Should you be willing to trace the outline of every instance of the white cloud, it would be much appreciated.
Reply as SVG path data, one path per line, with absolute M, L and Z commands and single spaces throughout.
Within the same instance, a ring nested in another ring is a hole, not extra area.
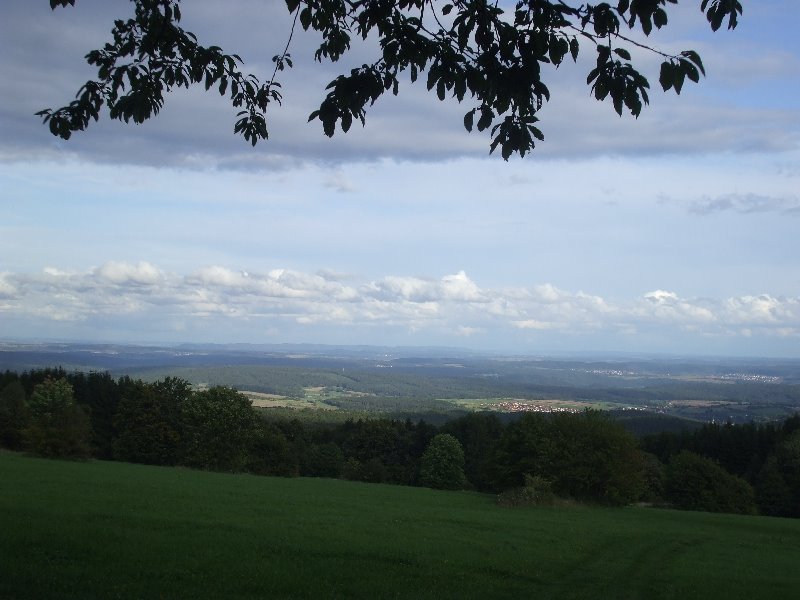
M 414 277 L 388 276 L 374 282 L 370 282 L 364 289 L 365 293 L 379 299 L 387 300 L 400 299 L 413 303 L 442 302 L 484 303 L 490 300 L 468 276 L 463 270 L 458 273 L 444 276 L 439 281 Z
M 214 286 L 235 287 L 244 287 L 249 285 L 248 276 L 241 272 L 236 272 L 224 267 L 218 266 L 211 266 L 200 269 L 190 278 L 202 284 Z
M 735 323 L 773 325 L 794 321 L 800 317 L 800 298 L 780 299 L 764 294 L 756 296 L 745 296 L 737 298 L 730 298 L 726 300 L 724 305 L 730 320 Z
M 716 321 L 717 317 L 711 309 L 703 305 L 702 301 L 681 299 L 676 293 L 662 290 L 647 292 L 643 297 L 645 301 L 642 305 L 641 314 L 647 318 L 680 324 L 687 327 L 695 326 L 699 323 Z
M 732 193 L 713 197 L 705 196 L 697 200 L 691 201 L 688 206 L 689 212 L 701 215 L 708 215 L 716 213 L 731 211 L 743 214 L 764 213 L 771 212 L 788 215 L 800 216 L 800 197 L 794 196 L 782 196 L 782 197 L 751 193 L 746 194 Z
M 332 189 L 339 193 L 351 193 L 357 190 L 356 186 L 351 182 L 341 170 L 335 170 L 324 183 L 325 187 Z
M 0 272 L 0 297 L 11 297 L 15 296 L 18 292 L 17 288 L 11 282 L 7 280 L 9 274 L 4 272 Z
M 462 325 L 458 325 L 455 331 L 456 335 L 465 337 L 469 337 L 479 333 L 484 330 L 477 327 L 471 327 Z
M 527 320 L 514 321 L 513 324 L 516 328 L 524 329 L 543 330 L 554 329 L 558 327 L 557 323 L 539 321 L 534 319 L 525 319 Z
M 94 274 L 96 277 L 115 284 L 122 285 L 152 285 L 157 283 L 162 277 L 161 272 L 151 264 L 143 261 L 136 264 L 132 264 L 124 262 L 109 261 L 94 270 Z
M 541 284 L 533 286 L 532 291 L 533 296 L 537 301 L 545 303 L 556 303 L 565 297 L 565 293 L 560 290 L 551 284 L 547 283 L 548 284 Z
M 337 281 L 331 281 L 317 274 L 310 274 L 284 269 L 273 269 L 265 274 L 245 271 L 236 271 L 222 266 L 213 266 L 200 269 L 186 278 L 187 283 L 195 284 L 226 298 L 231 302 L 249 302 L 268 301 L 272 298 L 280 298 L 311 299 L 323 297 L 339 301 L 349 301 L 357 298 L 356 290 Z
M 438 296 L 435 282 L 409 277 L 388 276 L 378 281 L 368 283 L 366 292 L 381 300 L 401 299 L 413 302 L 422 302 L 434 300 Z
M 480 302 L 484 302 L 485 298 L 476 284 L 462 270 L 453 275 L 448 275 L 442 278 L 440 286 L 442 298 L 451 301 Z
M 8 323 L 30 319 L 85 323 L 87 328 L 98 322 L 127 321 L 132 328 L 147 327 L 148 322 L 168 323 L 169 332 L 183 333 L 205 321 L 230 335 L 238 327 L 272 329 L 297 324 L 306 327 L 327 327 L 345 334 L 350 329 L 371 328 L 376 333 L 393 328 L 437 338 L 452 336 L 478 342 L 490 335 L 501 338 L 530 332 L 539 336 L 559 333 L 582 337 L 595 334 L 636 336 L 638 330 L 663 331 L 665 336 L 672 336 L 676 327 L 691 336 L 771 337 L 789 339 L 800 337 L 800 298 L 750 295 L 718 299 L 681 297 L 675 292 L 658 289 L 627 301 L 613 301 L 587 292 L 570 292 L 545 283 L 525 288 L 493 289 L 482 287 L 463 271 L 436 279 L 388 276 L 352 287 L 313 274 L 287 269 L 273 269 L 264 274 L 215 266 L 201 268 L 186 276 L 166 272 L 148 262 L 134 263 L 105 263 L 102 267 L 79 274 L 51 268 L 41 275 L 5 272 L 0 277 L 3 317 Z
M 47 276 L 55 278 L 62 277 L 67 277 L 72 274 L 67 271 L 63 271 L 59 269 L 52 267 L 48 267 L 43 268 L 43 273 Z
M 346 273 L 337 271 L 330 269 L 318 269 L 315 274 L 327 281 L 334 282 L 340 282 L 348 280 L 353 278 L 353 276 Z
M 651 302 L 659 305 L 668 303 L 677 300 L 678 298 L 677 294 L 670 292 L 662 290 L 656 290 L 651 292 L 644 294 L 644 298 Z

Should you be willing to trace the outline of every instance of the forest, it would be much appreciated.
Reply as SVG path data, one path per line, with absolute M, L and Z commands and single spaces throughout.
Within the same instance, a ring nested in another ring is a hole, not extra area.
M 196 390 L 181 378 L 167 377 L 150 383 L 127 376 L 115 378 L 106 372 L 68 372 L 62 369 L 39 369 L 20 373 L 7 371 L 0 376 L 0 444 L 5 448 L 50 458 L 95 459 L 287 477 L 322 477 L 447 489 L 470 489 L 499 495 L 497 501 L 513 505 L 577 502 L 612 506 L 639 503 L 693 510 L 800 517 L 800 415 L 769 423 L 711 423 L 637 437 L 607 412 L 596 411 L 520 414 L 509 420 L 489 411 L 467 413 L 439 425 L 379 415 L 330 422 L 294 419 L 289 412 L 255 408 L 246 396 L 227 386 Z
M 309 409 L 301 413 L 288 411 L 286 416 L 318 421 L 356 419 L 367 414 L 439 423 L 475 410 L 509 413 L 518 409 L 565 408 L 576 410 L 588 408 L 639 413 L 641 423 L 647 415 L 682 418 L 677 424 L 692 426 L 685 419 L 695 422 L 770 422 L 792 416 L 800 409 L 800 362 L 790 359 L 600 355 L 550 357 L 493 355 L 455 348 L 298 345 L 188 345 L 156 347 L 109 344 L 0 344 L 0 368 L 20 372 L 59 365 L 68 371 L 107 371 L 115 378 L 126 376 L 152 383 L 171 376 L 186 380 L 196 389 L 219 386 L 232 387 L 252 396 L 268 395 L 274 399 L 262 405 Z M 657 431 L 669 421 L 665 417 L 652 431 Z

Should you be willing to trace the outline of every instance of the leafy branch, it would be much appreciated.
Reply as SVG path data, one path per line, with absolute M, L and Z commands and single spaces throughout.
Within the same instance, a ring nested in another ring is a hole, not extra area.
M 241 107 L 234 129 L 254 145 L 268 136 L 266 113 L 269 103 L 282 101 L 277 73 L 293 66 L 289 50 L 298 20 L 303 30 L 314 30 L 323 38 L 314 54 L 315 60 L 336 62 L 350 50 L 353 38 L 377 38 L 381 52 L 374 60 L 332 80 L 318 109 L 312 112 L 308 121 L 319 120 L 326 135 L 333 136 L 338 125 L 346 133 L 357 119 L 365 124 L 366 110 L 385 93 L 399 94 L 401 74 L 413 82 L 426 73 L 426 87 L 441 100 L 451 97 L 461 102 L 468 98 L 475 104 L 463 117 L 466 131 L 491 129 L 490 153 L 499 148 L 504 160 L 516 153 L 523 157 L 544 139 L 536 114 L 551 97 L 543 76 L 548 65 L 558 69 L 568 58 L 577 63 L 582 40 L 595 46 L 596 62 L 586 78 L 594 99 L 609 100 L 619 116 L 626 108 L 635 118 L 649 102 L 649 81 L 633 63 L 630 46 L 663 57 L 659 75 L 660 87 L 680 93 L 686 80 L 697 82 L 705 72 L 699 53 L 689 49 L 670 55 L 635 37 L 668 26 L 668 8 L 679 0 L 619 0 L 615 3 L 579 4 L 565 0 L 518 0 L 511 13 L 490 0 L 284 0 L 293 20 L 284 52 L 273 57 L 275 68 L 270 80 L 262 85 L 254 75 L 241 72 L 242 59 L 236 54 L 226 55 L 218 46 L 201 46 L 194 35 L 180 28 L 180 0 L 131 0 L 135 6 L 135 18 L 114 21 L 113 41 L 86 55 L 88 63 L 98 68 L 98 78 L 83 85 L 72 103 L 54 111 L 46 108 L 38 113 L 54 134 L 68 140 L 72 132 L 85 129 L 106 105 L 110 117 L 139 123 L 157 114 L 163 105 L 166 92 L 202 82 L 207 90 L 213 85 L 237 107 Z M 700 8 L 714 32 L 724 25 L 733 30 L 743 9 L 739 0 L 702 0 Z M 50 0 L 51 7 L 73 5 L 75 0 Z

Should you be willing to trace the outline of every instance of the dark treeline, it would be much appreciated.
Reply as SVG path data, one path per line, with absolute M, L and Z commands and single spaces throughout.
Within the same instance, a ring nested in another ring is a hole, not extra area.
M 644 437 L 641 441 L 642 449 L 657 457 L 661 463 L 671 465 L 677 462 L 683 464 L 687 455 L 702 457 L 724 471 L 749 483 L 753 489 L 759 512 L 766 515 L 800 517 L 800 415 L 796 414 L 780 423 L 747 423 L 738 425 L 710 423 L 692 431 L 661 433 Z
M 607 414 L 596 411 L 551 414 L 529 413 L 509 422 L 491 413 L 470 413 L 440 425 L 406 419 L 350 419 L 337 423 L 309 422 L 254 408 L 245 396 L 225 386 L 195 392 L 187 381 L 172 377 L 148 383 L 128 377 L 114 379 L 107 373 L 70 373 L 60 369 L 0 373 L 0 446 L 48 457 L 91 458 L 264 475 L 324 477 L 499 493 L 512 504 L 552 503 L 563 499 L 611 505 L 645 502 L 689 509 L 800 517 L 800 415 L 779 424 L 706 425 L 692 431 L 656 434 L 637 439 Z

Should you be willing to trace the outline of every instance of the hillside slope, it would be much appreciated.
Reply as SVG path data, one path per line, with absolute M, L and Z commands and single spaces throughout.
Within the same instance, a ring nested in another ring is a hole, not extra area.
M 100 462 L 80 463 L 49 461 L 0 452 L 0 598 L 408 598 L 772 598 L 800 596 L 796 566 L 800 561 L 800 522 L 781 519 L 679 512 L 641 508 L 613 509 L 574 508 L 513 510 L 498 507 L 491 496 L 319 479 L 282 479 Z

